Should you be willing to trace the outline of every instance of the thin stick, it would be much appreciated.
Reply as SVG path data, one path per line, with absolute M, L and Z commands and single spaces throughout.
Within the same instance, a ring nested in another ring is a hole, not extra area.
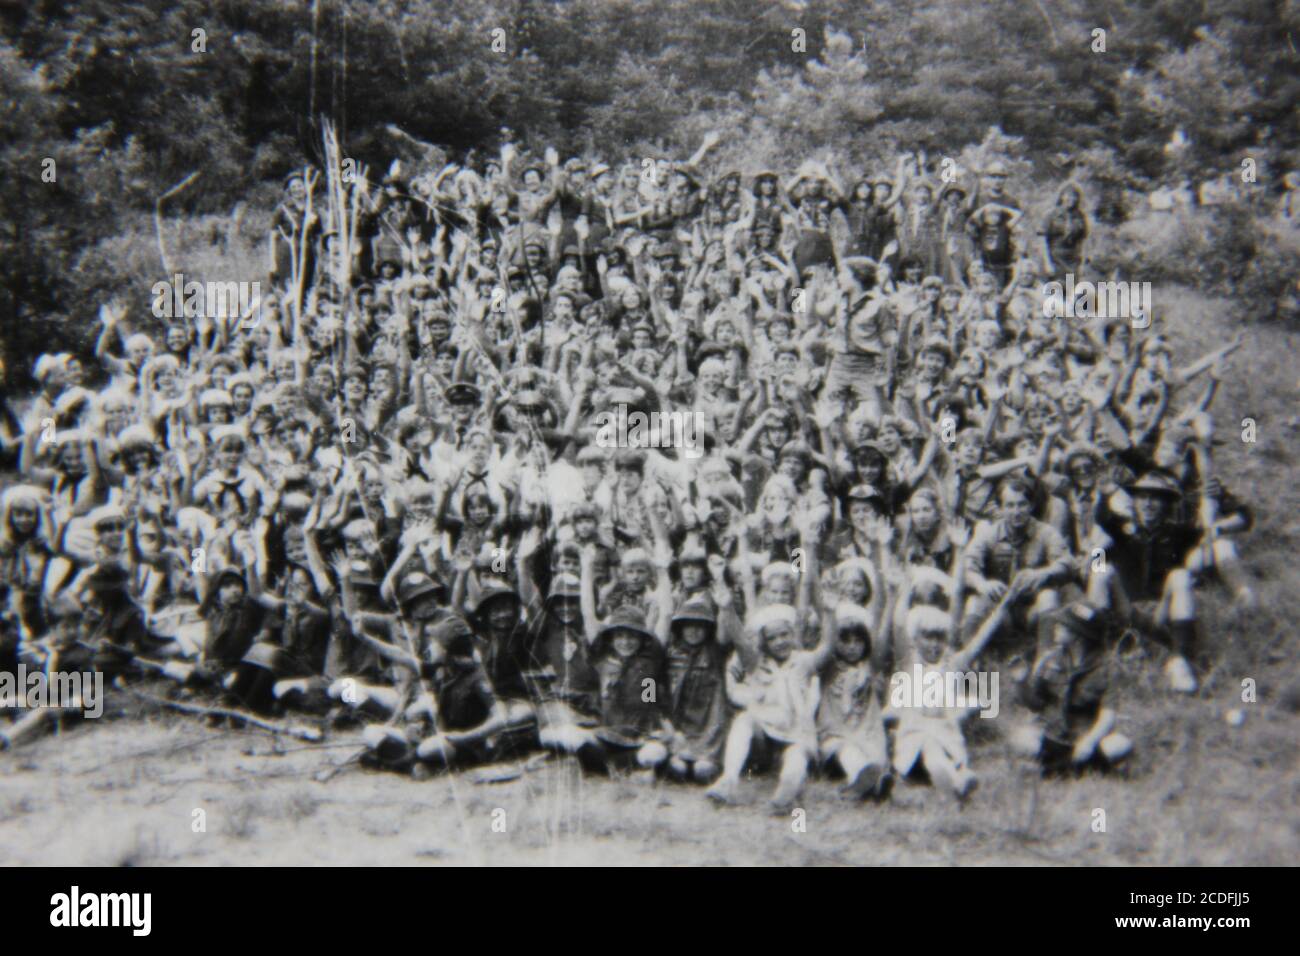
M 369 750 L 369 746 L 361 746 L 353 751 L 342 761 L 317 773 L 313 778 L 317 783 L 327 783 L 344 770 L 356 764 Z
M 169 263 L 164 241 L 162 213 L 164 203 L 182 191 L 201 175 L 201 171 L 196 170 L 158 197 L 155 203 L 155 224 L 159 251 L 164 273 L 170 277 L 173 269 Z
M 323 739 L 323 734 L 318 730 L 310 727 L 289 725 L 265 720 L 254 715 L 234 708 L 210 707 L 170 700 L 140 691 L 134 688 L 119 683 L 120 686 L 135 697 L 157 705 L 192 715 L 225 717 L 241 721 L 251 726 L 277 734 L 283 734 L 314 743 Z

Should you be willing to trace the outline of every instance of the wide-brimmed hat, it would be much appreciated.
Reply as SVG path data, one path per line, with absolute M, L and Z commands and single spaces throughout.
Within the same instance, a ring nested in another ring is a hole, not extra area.
M 615 609 L 601 627 L 596 636 L 596 645 L 601 645 L 619 631 L 629 631 L 639 634 L 646 641 L 655 641 L 654 635 L 647 629 L 645 615 L 640 609 L 630 605 L 622 605 Z
M 888 457 L 877 441 L 868 439 L 853 446 L 852 451 L 852 456 L 855 460 L 865 453 L 872 454 L 886 460 Z
M 428 636 L 431 642 L 436 643 L 450 653 L 466 653 L 472 650 L 473 631 L 469 624 L 459 615 L 451 614 L 434 626 Z
M 1138 495 L 1161 496 L 1173 500 L 1181 499 L 1182 491 L 1177 481 L 1173 476 L 1161 471 L 1149 471 L 1135 481 L 1124 486 L 1124 490 L 1131 495 Z
M 448 386 L 444 392 L 444 398 L 451 404 L 475 404 L 481 399 L 481 393 L 478 387 L 471 383 L 463 382 L 456 382 Z
M 129 573 L 124 566 L 114 563 L 98 565 L 87 577 L 84 586 L 91 591 L 98 594 L 125 592 L 129 578 Z
M 136 424 L 127 427 L 117 434 L 117 441 L 119 450 L 124 451 L 128 449 L 145 448 L 151 449 L 156 448 L 157 439 L 149 426 L 142 424 Z
M 1087 458 L 1094 462 L 1097 467 L 1103 467 L 1105 460 L 1104 452 L 1096 445 L 1085 442 L 1080 442 L 1071 445 L 1065 449 L 1061 459 L 1063 467 L 1068 470 L 1072 461 L 1078 458 Z
M 690 622 L 716 625 L 717 615 L 712 602 L 706 598 L 697 597 L 684 602 L 674 613 L 671 621 L 673 625 Z
M 399 606 L 407 613 L 415 610 L 415 604 L 424 598 L 431 596 L 442 597 L 445 593 L 445 587 L 425 572 L 414 571 L 402 577 L 397 588 L 397 597 Z
M 866 483 L 862 483 L 852 487 L 847 493 L 846 498 L 849 501 L 873 501 L 882 504 L 886 503 L 882 493 L 872 485 Z
M 563 573 L 555 576 L 552 581 L 550 589 L 546 597 L 547 606 L 560 599 L 578 599 L 581 595 L 581 583 L 579 578 L 573 574 Z
M 106 523 L 113 521 L 124 523 L 128 520 L 125 510 L 120 505 L 114 504 L 106 504 L 92 510 L 87 516 L 87 520 L 91 527 L 97 528 Z
M 473 616 L 482 615 L 491 603 L 506 599 L 512 599 L 517 603 L 521 602 L 518 592 L 503 581 L 496 579 L 490 579 L 481 585 L 477 595 L 468 609 Z

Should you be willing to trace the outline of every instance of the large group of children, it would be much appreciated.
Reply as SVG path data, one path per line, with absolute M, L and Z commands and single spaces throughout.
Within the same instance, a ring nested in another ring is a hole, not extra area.
M 806 162 L 790 176 L 715 168 L 712 135 L 689 160 L 610 165 L 591 157 L 526 159 L 510 143 L 480 167 L 391 168 L 379 183 L 292 172 L 272 225 L 259 298 L 244 314 L 214 314 L 201 306 L 159 322 L 143 294 L 103 305 L 94 356 L 50 352 L 34 364 L 35 397 L 7 400 L 0 438 L 14 473 L 0 507 L 0 668 L 97 669 L 112 677 L 167 674 L 195 694 L 270 713 L 294 710 L 369 724 L 366 736 L 387 765 L 460 768 L 536 748 L 576 757 L 585 768 L 707 784 L 711 799 L 733 802 L 746 769 L 773 767 L 776 807 L 790 807 L 811 773 L 840 778 L 850 796 L 885 798 L 894 779 L 927 780 L 962 799 L 977 783 L 962 729 L 973 702 L 894 695 L 891 675 L 1002 672 L 999 730 L 1016 751 L 1054 771 L 1116 764 L 1130 752 L 1106 678 L 1118 647 L 1142 645 L 1170 691 L 1192 693 L 1211 647 L 1198 639 L 1197 587 L 1218 580 L 1239 602 L 1254 600 L 1231 536 L 1249 529 L 1252 515 L 1213 475 L 1211 408 L 1230 343 L 1181 367 L 1174 360 L 1178 316 L 1164 313 L 1081 318 L 1051 305 L 1045 282 L 1091 279 L 1085 189 L 1067 182 L 1037 222 L 1011 192 L 1002 159 L 947 183 L 911 153 L 846 189 L 826 163 Z M 610 440 L 597 424 L 616 411 L 691 415 L 699 442 Z

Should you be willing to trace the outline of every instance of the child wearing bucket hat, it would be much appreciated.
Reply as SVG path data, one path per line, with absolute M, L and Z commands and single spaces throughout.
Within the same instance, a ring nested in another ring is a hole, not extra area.
M 733 608 L 731 591 L 719 580 L 714 586 L 712 596 L 702 594 L 681 603 L 671 619 L 667 658 L 670 704 L 667 718 L 671 727 L 668 770 L 675 778 L 709 783 L 720 772 L 727 727 L 726 670 L 726 649 L 734 643 L 740 625 Z
M 442 613 L 414 621 L 418 631 L 414 654 L 403 645 L 366 638 L 387 659 L 421 679 L 422 692 L 404 713 L 407 724 L 398 743 L 419 740 L 414 753 L 421 760 L 445 765 L 483 762 L 498 750 L 495 738 L 511 724 L 508 705 L 497 697 L 478 654 L 474 631 L 465 619 L 452 613 Z M 408 602 L 417 600 L 406 587 Z M 388 742 L 380 741 L 380 750 Z M 393 750 L 405 752 L 399 745 Z
M 541 539 L 541 528 L 533 527 L 522 537 L 515 560 L 520 587 L 531 615 L 530 634 L 531 668 L 525 675 L 536 712 L 538 741 L 544 748 L 577 755 L 581 762 L 598 770 L 604 764 L 604 753 L 594 733 L 600 714 L 600 677 L 594 662 L 584 603 L 581 551 L 578 557 L 578 575 L 562 570 L 552 576 L 549 591 L 544 596 L 535 583 L 531 567 Z
M 618 762 L 631 762 L 648 776 L 667 760 L 669 685 L 665 672 L 663 638 L 647 629 L 644 614 L 637 608 L 625 605 L 616 609 L 600 626 L 590 649 L 590 658 L 599 676 L 600 698 L 600 722 L 594 732 L 610 758 Z

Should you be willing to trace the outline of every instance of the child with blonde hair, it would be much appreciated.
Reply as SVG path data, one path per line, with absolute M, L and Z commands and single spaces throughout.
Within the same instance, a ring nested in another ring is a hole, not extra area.
M 952 649 L 953 638 L 959 633 L 960 617 L 927 604 L 914 606 L 907 613 L 905 628 L 905 646 L 900 669 L 891 680 L 891 696 L 886 720 L 895 724 L 893 769 L 902 778 L 923 767 L 934 785 L 964 800 L 978 784 L 978 778 L 968 765 L 968 755 L 961 725 L 970 712 L 969 707 L 923 706 L 920 687 L 913 687 L 910 695 L 901 695 L 900 679 L 913 681 L 915 673 L 920 673 L 924 687 L 937 677 L 942 685 L 948 674 L 966 672 L 1001 624 L 1007 612 L 1008 601 L 1005 597 L 993 610 L 967 644 L 958 649 Z
M 754 751 L 780 750 L 781 767 L 777 789 L 768 807 L 778 813 L 788 811 L 802 791 L 810 766 L 818 756 L 816 716 L 821 697 L 820 673 L 834 649 L 835 629 L 834 615 L 822 614 L 821 640 L 812 649 L 804 649 L 802 640 L 807 607 L 797 608 L 787 603 L 771 603 L 750 614 L 743 640 L 727 667 L 727 697 L 740 712 L 734 715 L 724 749 L 722 777 L 706 794 L 718 803 L 732 803 L 736 798 L 741 774 Z M 801 588 L 800 605 L 807 605 L 810 595 L 807 583 L 817 579 L 816 549 L 806 548 L 808 564 L 803 573 L 805 587 Z M 802 539 L 807 542 L 815 530 L 805 526 Z

